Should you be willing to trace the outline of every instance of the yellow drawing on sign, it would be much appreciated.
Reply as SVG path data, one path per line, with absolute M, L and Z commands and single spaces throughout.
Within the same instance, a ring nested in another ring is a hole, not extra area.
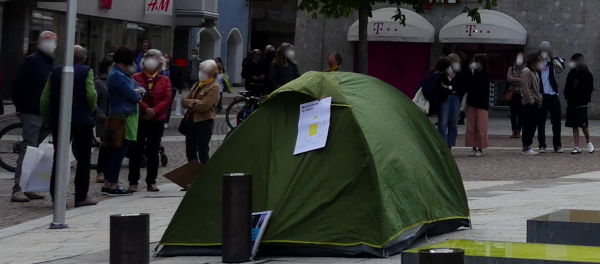
M 318 128 L 318 124 L 311 124 L 309 127 L 309 136 L 313 136 L 317 135 Z

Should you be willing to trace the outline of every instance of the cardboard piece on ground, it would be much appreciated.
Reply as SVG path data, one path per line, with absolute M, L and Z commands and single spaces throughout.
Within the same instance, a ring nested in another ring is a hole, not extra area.
M 203 167 L 204 166 L 197 161 L 192 161 L 164 175 L 164 177 L 170 180 L 186 190 L 191 188 L 191 186 L 194 181 L 199 174 Z

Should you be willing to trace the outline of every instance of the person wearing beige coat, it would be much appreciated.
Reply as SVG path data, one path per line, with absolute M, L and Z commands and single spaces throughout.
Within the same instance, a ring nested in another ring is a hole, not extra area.
M 195 160 L 203 164 L 207 164 L 209 157 L 209 144 L 212 136 L 214 125 L 214 121 L 216 114 L 216 109 L 220 96 L 220 89 L 216 82 L 217 72 L 217 63 L 213 60 L 208 60 L 201 63 L 199 67 L 199 81 L 182 102 L 184 108 L 186 108 L 187 112 L 184 118 L 188 118 L 187 122 L 190 122 L 189 129 L 186 134 L 186 156 L 189 162 Z
M 529 54 L 527 61 L 527 67 L 524 68 L 521 75 L 521 91 L 523 108 L 522 113 L 523 134 L 522 138 L 523 150 L 523 155 L 536 155 L 540 153 L 534 151 L 531 147 L 536 130 L 537 124 L 541 115 L 542 97 L 540 89 L 540 80 L 538 72 L 544 66 L 537 54 Z

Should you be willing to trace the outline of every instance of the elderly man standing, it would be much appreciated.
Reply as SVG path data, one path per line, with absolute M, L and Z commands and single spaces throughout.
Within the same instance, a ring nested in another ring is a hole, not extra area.
M 12 194 L 11 201 L 16 202 L 27 202 L 31 199 L 44 199 L 42 195 L 35 193 L 23 193 L 19 184 L 22 171 L 22 165 L 26 150 L 28 146 L 36 147 L 45 137 L 47 133 L 43 133 L 42 126 L 42 118 L 40 112 L 40 97 L 46 81 L 54 66 L 54 60 L 53 55 L 57 45 L 57 35 L 50 31 L 45 31 L 40 34 L 37 47 L 38 51 L 27 57 L 20 67 L 16 75 L 12 88 L 12 96 L 16 111 L 23 125 L 22 133 L 23 142 L 20 146 L 19 156 L 15 173 L 15 183 Z
M 89 189 L 91 153 L 94 122 L 94 112 L 97 102 L 97 95 L 94 83 L 94 71 L 84 64 L 87 58 L 87 50 L 81 46 L 77 45 L 74 48 L 74 72 L 72 105 L 71 138 L 77 165 L 75 179 L 75 207 L 94 205 L 98 203 L 86 197 Z M 61 90 L 62 73 L 63 67 L 56 67 L 49 77 L 42 94 L 40 108 L 45 123 L 51 126 L 54 138 L 58 138 L 58 119 L 61 100 L 60 94 Z M 50 190 L 53 197 L 54 195 L 54 185 L 56 158 L 56 151 L 55 153 L 53 170 Z M 54 148 L 57 148 L 57 141 L 54 141 Z
M 539 55 L 545 67 L 538 72 L 540 80 L 540 91 L 543 97 L 543 102 L 541 108 L 541 114 L 538 123 L 538 133 L 539 149 L 541 153 L 546 152 L 546 143 L 545 126 L 548 113 L 550 114 L 553 134 L 553 145 L 555 153 L 564 153 L 561 141 L 561 128 L 562 109 L 559 94 L 558 83 L 556 79 L 556 67 L 564 68 L 563 63 L 555 58 L 552 52 L 552 46 L 550 42 L 546 41 L 542 41 L 539 46 Z

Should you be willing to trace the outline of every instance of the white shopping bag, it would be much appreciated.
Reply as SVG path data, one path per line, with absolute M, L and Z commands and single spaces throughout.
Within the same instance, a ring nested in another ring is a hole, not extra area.
M 175 102 L 176 108 L 175 115 L 177 116 L 181 116 L 183 115 L 182 100 L 182 95 L 179 93 L 178 93 L 175 98 Z
M 23 161 L 22 170 L 22 174 L 20 180 L 20 185 L 24 192 L 49 192 L 50 188 L 50 184 L 53 162 L 54 149 L 52 144 L 47 143 L 43 143 L 38 147 L 28 147 Z
M 424 89 L 420 88 L 417 92 L 413 100 L 413 101 L 417 106 L 422 111 L 427 114 L 429 113 L 430 106 L 429 102 L 425 97 L 422 90 Z

